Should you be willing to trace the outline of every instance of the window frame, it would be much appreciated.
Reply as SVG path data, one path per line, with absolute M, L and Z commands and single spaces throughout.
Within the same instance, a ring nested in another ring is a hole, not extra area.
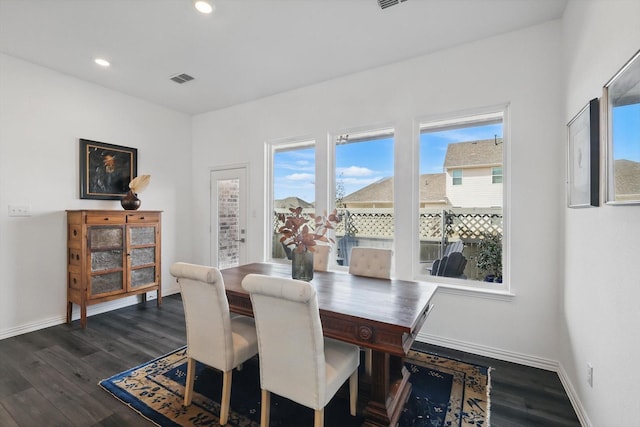
M 278 258 L 273 258 L 272 233 L 273 235 L 273 220 L 275 189 L 274 190 L 275 170 L 274 157 L 276 152 L 286 149 L 292 150 L 306 148 L 314 148 L 315 152 L 314 173 L 316 185 L 315 194 L 315 198 L 318 199 L 318 177 L 319 173 L 318 156 L 318 151 L 319 147 L 318 138 L 311 136 L 303 136 L 301 137 L 287 138 L 265 142 L 266 165 L 265 168 L 265 192 L 266 196 L 265 205 L 267 208 L 265 217 L 264 246 L 264 259 L 269 262 L 278 263 L 286 263 L 291 262 L 286 258 L 282 259 Z
M 451 173 L 452 181 L 452 185 L 454 186 L 463 185 L 463 169 L 452 169 Z
M 353 142 L 365 142 L 370 140 L 383 139 L 387 137 L 393 138 L 393 152 L 394 158 L 392 163 L 393 179 L 397 174 L 396 160 L 397 140 L 397 124 L 388 122 L 375 125 L 367 125 L 345 128 L 327 134 L 328 151 L 327 155 L 328 159 L 327 163 L 328 199 L 328 205 L 332 210 L 335 206 L 337 181 L 336 176 L 337 163 L 336 146 L 350 142 L 341 140 L 346 136 L 351 135 L 357 136 Z M 397 194 L 394 186 L 393 193 L 393 237 L 391 245 L 391 249 L 395 252 L 395 248 L 397 232 Z M 342 266 L 337 264 L 335 260 L 335 256 L 329 256 L 329 269 L 336 271 L 348 271 L 348 266 Z M 392 276 L 395 264 L 392 260 Z M 336 245 L 334 245 L 334 251 L 338 242 L 336 237 Z
M 492 184 L 502 184 L 503 182 L 503 168 L 501 167 L 492 167 Z M 495 173 L 497 169 L 500 169 L 500 173 L 499 174 Z M 500 180 L 498 183 L 495 178 L 499 178 Z
M 509 170 L 510 148 L 510 103 L 495 105 L 434 115 L 419 116 L 414 118 L 414 148 L 415 158 L 413 179 L 415 189 L 413 199 L 415 224 L 413 232 L 414 239 L 413 262 L 414 270 L 413 279 L 438 283 L 446 292 L 456 294 L 476 294 L 498 299 L 505 298 L 509 299 L 514 296 L 511 289 L 510 270 L 510 187 L 511 187 Z M 503 277 L 502 283 L 490 283 L 477 280 L 468 280 L 428 275 L 421 271 L 420 260 L 419 213 L 420 199 L 419 193 L 420 163 L 419 157 L 421 133 L 426 129 L 438 129 L 445 130 L 449 127 L 456 128 L 466 124 L 470 126 L 475 125 L 489 124 L 491 118 L 501 117 L 503 133 L 502 142 L 502 183 L 503 187 L 502 196 L 503 201 L 502 210 L 502 255 Z

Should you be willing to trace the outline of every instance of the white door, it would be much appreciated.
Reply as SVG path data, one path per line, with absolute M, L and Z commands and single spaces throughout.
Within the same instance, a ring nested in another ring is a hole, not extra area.
M 246 228 L 247 206 L 247 187 L 246 180 L 247 172 L 245 167 L 237 167 L 235 168 L 212 170 L 210 179 L 211 195 L 211 265 L 216 266 L 221 269 L 246 264 L 247 256 Z

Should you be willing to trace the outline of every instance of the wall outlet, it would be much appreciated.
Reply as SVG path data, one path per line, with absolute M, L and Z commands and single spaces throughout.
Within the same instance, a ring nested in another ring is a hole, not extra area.
M 587 363 L 587 382 L 591 388 L 592 386 L 593 388 L 593 366 L 589 363 Z
M 8 208 L 8 216 L 11 217 L 27 217 L 31 216 L 31 207 L 27 205 L 9 205 Z
M 157 292 L 155 291 L 150 291 L 152 292 L 147 292 L 146 297 L 147 301 L 155 300 L 157 297 Z

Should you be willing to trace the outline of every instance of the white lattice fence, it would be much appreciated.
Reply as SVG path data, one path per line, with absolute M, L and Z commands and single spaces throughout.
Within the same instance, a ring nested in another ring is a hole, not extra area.
M 502 212 L 498 209 L 459 209 L 446 211 L 421 209 L 420 213 L 419 232 L 421 240 L 441 241 L 443 237 L 443 215 L 446 222 L 445 232 L 447 239 L 459 239 L 467 241 L 476 241 L 480 239 L 483 233 L 496 233 L 502 236 Z M 369 209 L 348 209 L 348 216 L 344 210 L 340 211 L 344 220 L 336 226 L 336 236 L 344 236 L 347 218 L 356 230 L 356 237 L 393 238 L 394 228 L 394 217 L 393 208 Z M 282 225 L 278 220 L 278 212 L 287 215 L 291 212 L 287 209 L 276 209 L 274 217 L 274 232 Z M 314 214 L 314 209 L 304 209 L 305 213 Z

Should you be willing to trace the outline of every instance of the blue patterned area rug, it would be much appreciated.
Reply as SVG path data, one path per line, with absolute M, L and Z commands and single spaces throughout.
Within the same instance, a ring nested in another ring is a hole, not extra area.
M 222 373 L 206 366 L 198 364 L 192 404 L 187 408 L 182 405 L 186 372 L 186 347 L 102 381 L 99 385 L 147 419 L 160 426 L 219 426 L 219 417 Z M 404 362 L 411 373 L 412 392 L 399 421 L 399 427 L 467 427 L 474 426 L 485 427 L 489 425 L 489 412 L 490 368 L 472 365 L 451 359 L 412 350 Z M 241 371 L 234 371 L 233 376 L 230 417 L 227 425 L 237 427 L 258 427 L 260 416 L 259 362 L 255 358 L 245 363 Z M 270 425 L 274 427 L 299 427 L 313 425 L 313 411 L 272 393 Z M 330 427 L 341 427 L 360 426 L 363 420 L 362 413 L 355 417 L 349 415 L 348 393 L 339 392 L 325 409 L 325 426 Z

